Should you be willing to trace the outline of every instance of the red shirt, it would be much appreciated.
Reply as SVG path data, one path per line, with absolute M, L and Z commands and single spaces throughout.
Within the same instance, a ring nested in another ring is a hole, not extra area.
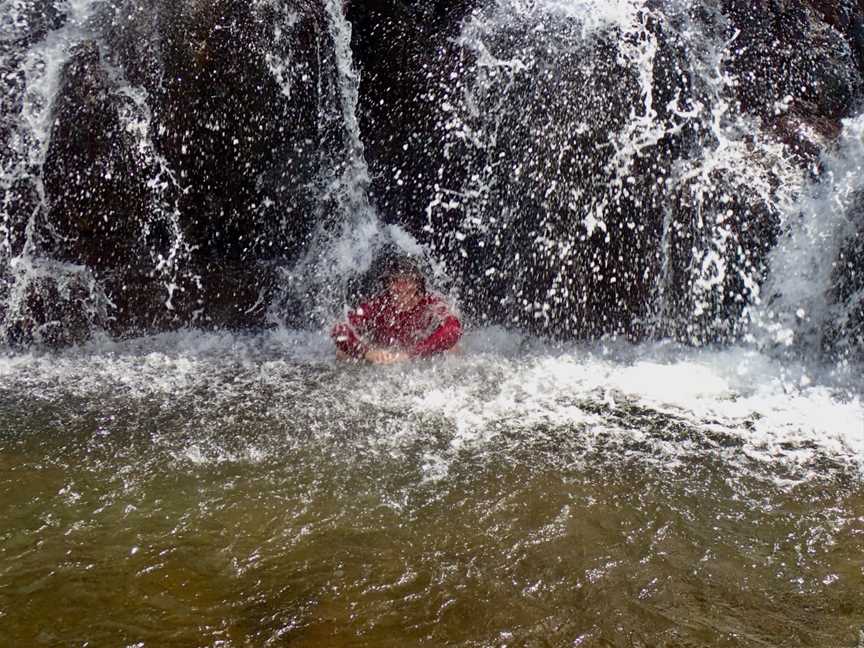
M 457 343 L 462 333 L 461 324 L 442 299 L 428 293 L 410 310 L 400 312 L 393 305 L 387 292 L 379 294 L 348 313 L 348 321 L 336 325 L 331 334 L 337 347 L 345 353 L 353 357 L 362 358 L 367 351 L 374 348 L 395 348 L 406 352 L 415 357 L 424 357 L 445 351 Z

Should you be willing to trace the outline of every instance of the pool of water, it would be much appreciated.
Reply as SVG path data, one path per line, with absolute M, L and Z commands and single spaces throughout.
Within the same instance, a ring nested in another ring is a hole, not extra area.
M 491 329 L 472 333 L 461 356 L 380 369 L 335 363 L 326 337 L 282 331 L 240 337 L 192 332 L 120 342 L 103 341 L 64 353 L 6 355 L 0 363 L 0 646 L 52 646 L 860 646 L 864 625 L 864 420 L 855 371 L 782 362 L 748 349 L 694 350 L 662 345 L 635 347 L 613 343 L 560 348 Z

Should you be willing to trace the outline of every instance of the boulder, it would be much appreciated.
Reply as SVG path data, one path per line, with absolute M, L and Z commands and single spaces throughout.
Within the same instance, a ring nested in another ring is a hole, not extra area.
M 160 134 L 156 141 L 183 188 L 178 205 L 184 231 L 190 245 L 230 262 L 287 257 L 297 254 L 311 228 L 315 204 L 314 187 L 323 137 L 318 120 L 319 102 L 335 100 L 318 94 L 330 70 L 318 68 L 318 51 L 328 47 L 318 41 L 327 32 L 320 13 L 297 1 L 289 18 L 276 11 L 257 13 L 249 2 L 227 1 L 212 3 L 175 4 L 165 9 L 162 43 L 165 82 L 155 101 Z
M 50 143 L 42 172 L 47 206 L 46 244 L 57 260 L 86 266 L 98 273 L 129 264 L 140 254 L 141 223 L 148 218 L 147 207 L 146 177 L 134 154 L 134 146 L 119 115 L 120 97 L 115 94 L 102 62 L 98 46 L 93 41 L 77 46 L 65 67 L 55 107 Z
M 776 0 L 757 2 L 738 0 L 724 0 L 721 7 L 730 22 L 726 37 L 731 39 L 728 70 L 736 79 L 737 95 L 743 111 L 758 116 L 764 128 L 792 147 L 805 163 L 813 163 L 841 130 L 840 120 L 847 116 L 860 98 L 864 84 L 862 8 L 849 0 L 828 3 L 818 0 Z
M 376 0 L 372 2 L 352 2 L 347 9 L 347 16 L 352 24 L 352 51 L 361 77 L 359 115 L 366 155 L 373 180 L 372 198 L 385 222 L 403 224 L 416 233 L 421 234 L 425 219 L 424 211 L 437 181 L 437 170 L 441 165 L 439 121 L 440 117 L 440 83 L 445 82 L 444 70 L 451 71 L 458 62 L 458 49 L 453 47 L 453 40 L 458 37 L 463 19 L 478 2 L 471 0 L 425 2 L 393 0 Z

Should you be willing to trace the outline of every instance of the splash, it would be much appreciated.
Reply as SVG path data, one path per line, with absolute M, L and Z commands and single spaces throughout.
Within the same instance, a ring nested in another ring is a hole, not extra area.
M 772 233 L 803 186 L 803 174 L 787 147 L 761 132 L 757 121 L 742 112 L 733 92 L 737 81 L 728 71 L 737 36 L 717 11 L 672 2 L 659 7 L 644 2 L 572 3 L 543 1 L 493 3 L 467 20 L 459 41 L 463 61 L 453 73 L 457 88 L 440 87 L 442 127 L 448 135 L 444 158 L 468 166 L 462 173 L 445 162 L 438 191 L 427 210 L 429 231 L 441 233 L 472 277 L 480 277 L 480 291 L 496 295 L 500 302 L 485 305 L 489 312 L 541 331 L 592 336 L 613 333 L 674 337 L 695 344 L 740 338 L 750 326 L 745 306 L 758 301 Z M 440 231 L 455 219 L 459 226 L 447 234 Z
M 286 310 L 300 314 L 291 321 L 299 325 L 327 326 L 341 314 L 347 303 L 357 298 L 356 285 L 384 248 L 392 248 L 421 257 L 424 253 L 415 238 L 398 225 L 384 225 L 368 196 L 370 181 L 357 113 L 360 78 L 354 66 L 351 48 L 351 24 L 347 21 L 341 0 L 326 0 L 324 7 L 332 50 L 334 79 L 332 93 L 322 92 L 319 97 L 318 116 L 324 129 L 341 133 L 341 141 L 329 149 L 325 147 L 319 165 L 316 227 L 300 260 L 282 273 L 285 284 L 285 297 L 276 301 L 271 311 L 274 319 L 280 323 Z M 285 64 L 270 67 L 278 80 Z M 283 92 L 290 93 L 290 84 L 282 80 Z
M 815 179 L 794 209 L 790 209 L 780 241 L 770 256 L 771 273 L 765 288 L 765 300 L 753 309 L 754 327 L 752 339 L 759 344 L 803 352 L 823 351 L 829 341 L 827 337 L 842 329 L 859 303 L 854 297 L 845 303 L 837 303 L 832 293 L 838 269 L 836 263 L 843 249 L 858 233 L 852 220 L 863 190 L 862 165 L 864 161 L 864 114 L 844 121 L 843 131 L 835 152 L 824 157 Z M 838 343 L 844 353 L 851 341 Z M 842 267 L 839 272 L 846 275 L 849 268 Z
M 49 148 L 54 106 L 62 79 L 62 73 L 74 47 L 94 36 L 93 20 L 104 3 L 92 0 L 79 0 L 68 3 L 65 21 L 61 27 L 46 32 L 43 37 L 33 33 L 36 42 L 21 53 L 10 45 L 0 62 L 3 78 L 6 151 L 0 158 L 0 190 L 3 196 L 0 211 L 0 277 L 4 277 L 6 284 L 0 291 L 5 313 L 0 330 L 0 338 L 13 336 L 14 317 L 24 312 L 32 291 L 40 292 L 54 265 L 43 257 L 46 235 L 52 228 L 46 220 L 48 205 L 42 172 Z M 61 282 L 66 287 L 80 278 L 79 285 L 88 289 L 94 285 L 84 267 L 65 264 Z M 34 23 L 17 2 L 6 15 L 13 27 L 24 32 Z
M 0 159 L 0 189 L 3 197 L 0 206 L 0 275 L 5 280 L 0 289 L 0 340 L 51 343 L 80 339 L 91 331 L 109 324 L 115 305 L 97 278 L 98 269 L 63 259 L 62 248 L 72 238 L 49 219 L 53 206 L 46 187 L 46 164 L 54 143 L 59 99 L 77 56 L 94 62 L 114 103 L 122 132 L 130 138 L 129 147 L 137 168 L 146 170 L 147 206 L 139 233 L 140 248 L 150 253 L 154 275 L 160 277 L 165 291 L 164 307 L 172 311 L 183 265 L 192 253 L 180 227 L 177 200 L 183 189 L 153 141 L 153 119 L 146 91 L 129 83 L 122 70 L 104 59 L 104 24 L 118 8 L 108 3 L 91 0 L 79 0 L 63 4 L 53 23 L 42 26 L 37 18 L 20 11 L 16 3 L 10 21 L 24 34 L 4 47 L 0 69 L 4 70 L 4 133 L 8 150 Z M 86 320 L 86 325 L 77 325 L 67 317 L 74 312 L 73 320 Z M 104 170 L 104 180 L 112 180 L 111 169 Z
M 330 339 L 319 332 L 278 330 L 252 335 L 187 331 L 122 341 L 102 339 L 57 355 L 21 354 L 0 359 L 0 374 L 5 395 L 27 393 L 49 403 L 71 398 L 94 402 L 117 402 L 124 410 L 155 401 L 166 403 L 166 411 L 194 411 L 197 425 L 161 439 L 162 449 L 179 461 L 229 462 L 268 461 L 283 443 L 323 443 L 377 456 L 420 452 L 429 471 L 422 479 L 441 480 L 468 454 L 479 457 L 521 455 L 563 466 L 593 456 L 630 460 L 664 469 L 709 456 L 761 479 L 776 480 L 784 488 L 832 474 L 864 474 L 864 415 L 858 382 L 828 366 L 783 362 L 750 348 L 694 349 L 667 343 L 652 345 L 602 344 L 555 346 L 494 327 L 470 331 L 462 355 L 399 367 L 381 368 L 342 365 L 334 361 Z M 248 421 L 255 434 L 221 436 L 218 429 L 232 429 L 240 421 Z

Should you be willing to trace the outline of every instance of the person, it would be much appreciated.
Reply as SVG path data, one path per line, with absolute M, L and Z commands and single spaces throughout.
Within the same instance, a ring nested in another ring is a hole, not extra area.
M 461 322 L 442 298 L 427 291 L 424 275 L 410 257 L 396 256 L 386 262 L 382 275 L 383 290 L 348 313 L 347 320 L 335 325 L 331 334 L 337 349 L 337 358 L 345 360 L 364 360 L 374 364 L 391 364 L 434 355 L 454 350 L 462 334 Z

